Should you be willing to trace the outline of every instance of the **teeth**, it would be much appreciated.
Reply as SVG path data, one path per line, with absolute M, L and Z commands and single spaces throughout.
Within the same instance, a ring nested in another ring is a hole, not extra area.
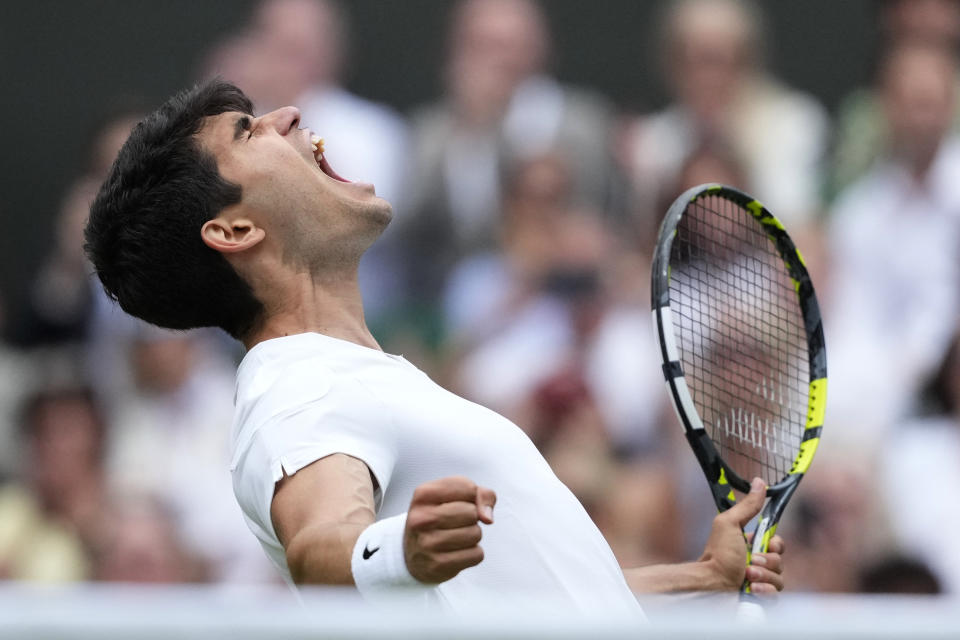
M 323 160 L 324 142 L 323 138 L 313 133 L 310 138 L 312 148 L 316 161 L 319 162 Z

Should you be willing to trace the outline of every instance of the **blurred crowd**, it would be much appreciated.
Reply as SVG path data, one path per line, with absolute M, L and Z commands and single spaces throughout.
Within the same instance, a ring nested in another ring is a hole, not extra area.
M 342 176 L 371 182 L 395 207 L 394 221 L 360 266 L 368 322 L 385 350 L 404 354 L 445 386 L 514 420 L 536 443 L 561 479 L 576 493 L 625 565 L 691 560 L 702 549 L 715 507 L 665 394 L 649 314 L 649 269 L 657 226 L 668 203 L 685 188 L 704 182 L 723 182 L 753 193 L 784 221 L 809 263 L 825 317 L 829 370 L 828 412 L 820 452 L 780 528 L 788 543 L 787 588 L 800 591 L 960 593 L 960 549 L 951 539 L 960 519 L 960 349 L 957 344 L 960 250 L 960 3 L 953 0 L 884 0 L 876 3 L 874 28 L 879 35 L 871 83 L 852 89 L 835 114 L 770 72 L 764 56 L 773 49 L 759 5 L 740 0 L 681 0 L 667 4 L 658 24 L 658 59 L 672 99 L 657 113 L 632 114 L 592 90 L 567 85 L 551 73 L 552 42 L 543 4 L 527 0 L 462 0 L 450 13 L 440 98 L 406 114 L 352 93 L 341 84 L 351 45 L 350 5 L 323 0 L 263 0 L 241 29 L 212 44 L 196 79 L 220 76 L 241 86 L 262 113 L 290 103 L 301 108 L 303 124 L 322 134 L 330 162 Z M 259 582 L 276 580 L 232 497 L 227 436 L 231 423 L 235 366 L 243 352 L 215 331 L 169 332 L 129 319 L 105 298 L 82 253 L 82 231 L 89 203 L 126 134 L 151 105 L 118 103 L 93 132 L 83 173 L 65 194 L 43 267 L 32 276 L 28 304 L 0 312 L 0 578 L 44 581 Z

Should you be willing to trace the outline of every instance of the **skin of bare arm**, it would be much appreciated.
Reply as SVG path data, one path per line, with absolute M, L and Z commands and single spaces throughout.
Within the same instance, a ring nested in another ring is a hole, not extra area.
M 344 454 L 335 454 L 318 460 L 290 476 L 285 475 L 277 484 L 271 507 L 271 515 L 275 530 L 286 551 L 287 563 L 294 581 L 299 584 L 331 584 L 350 585 L 354 584 L 351 568 L 351 553 L 358 537 L 375 519 L 374 490 L 373 481 L 366 465 L 362 461 Z
M 745 576 L 751 580 L 751 590 L 755 593 L 773 593 L 783 589 L 782 565 L 783 541 L 778 535 L 772 538 L 768 552 L 764 554 L 755 554 L 749 567 L 746 563 L 747 555 L 742 529 L 763 507 L 765 488 L 762 481 L 755 480 L 749 494 L 739 503 L 727 511 L 716 516 L 702 556 L 695 562 L 624 569 L 624 574 L 631 590 L 637 593 L 657 593 L 699 591 L 727 591 L 739 589 Z
M 286 551 L 287 563 L 296 584 L 355 584 L 351 568 L 352 551 L 359 536 L 375 520 L 374 487 L 372 477 L 364 462 L 344 454 L 335 454 L 318 460 L 290 476 L 286 475 L 277 483 L 271 509 L 271 515 L 275 530 Z M 414 492 L 404 534 L 404 556 L 410 575 L 424 583 L 438 583 L 450 579 L 464 569 L 480 563 L 483 558 L 479 523 L 492 524 L 496 494 L 464 477 L 448 477 L 425 483 Z

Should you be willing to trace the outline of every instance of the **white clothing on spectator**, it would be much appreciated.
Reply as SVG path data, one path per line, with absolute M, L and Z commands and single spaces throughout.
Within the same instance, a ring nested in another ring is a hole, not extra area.
M 672 105 L 662 111 L 640 119 L 629 135 L 627 157 L 636 194 L 648 209 L 674 197 L 664 191 L 675 186 L 684 163 L 702 144 L 718 142 L 729 147 L 743 167 L 747 184 L 733 185 L 748 190 L 782 220 L 788 229 L 811 221 L 818 210 L 821 165 L 827 146 L 829 131 L 829 120 L 826 111 L 811 97 L 768 79 L 749 83 L 734 106 L 722 132 L 701 131 L 694 116 L 681 105 Z
M 960 281 L 960 139 L 945 141 L 930 169 L 920 183 L 897 161 L 884 161 L 842 193 L 835 208 L 829 232 L 831 271 L 824 323 L 827 344 L 829 392 L 826 423 L 838 427 L 835 432 L 855 438 L 869 437 L 870 442 L 882 442 L 880 433 L 910 409 L 920 385 L 924 383 L 939 364 L 957 325 Z
M 956 532 L 960 524 L 960 503 L 955 494 L 960 485 L 960 424 L 948 417 L 935 417 L 899 425 L 895 435 L 885 443 L 881 464 L 881 491 L 894 534 L 900 547 L 909 554 L 923 560 L 937 577 L 945 594 L 960 594 L 960 552 L 955 543 Z
M 242 516 L 233 498 L 230 476 L 226 469 L 229 462 L 229 432 L 232 416 L 234 381 L 232 363 L 201 347 L 196 348 L 196 364 L 188 379 L 178 390 L 165 393 L 131 392 L 120 397 L 114 409 L 107 458 L 107 476 L 112 491 L 119 495 L 147 495 L 156 497 L 171 510 L 174 523 L 183 543 L 196 555 L 209 562 L 214 582 L 264 582 L 274 578 L 273 572 L 246 531 Z

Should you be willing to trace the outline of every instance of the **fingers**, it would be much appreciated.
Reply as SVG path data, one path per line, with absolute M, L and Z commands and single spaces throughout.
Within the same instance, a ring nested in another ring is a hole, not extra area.
M 496 494 L 491 490 L 486 488 L 478 487 L 477 490 L 476 504 L 480 520 L 486 524 L 493 524 L 493 508 L 496 503 Z
M 479 520 L 485 524 L 493 524 L 493 509 L 496 503 L 496 494 L 490 489 L 478 486 L 467 478 L 459 477 L 450 477 L 426 483 L 417 488 L 414 493 L 408 518 L 408 527 L 420 531 L 437 528 L 449 529 L 471 525 Z
M 472 481 L 462 476 L 453 476 L 425 483 L 415 489 L 411 504 L 439 504 L 456 501 L 475 503 L 477 499 L 478 486 Z
M 783 554 L 785 551 L 785 542 L 783 538 L 777 535 L 771 538 L 768 543 L 767 552 L 772 553 Z M 744 537 L 747 543 L 747 546 L 752 548 L 752 544 L 755 537 L 755 532 L 749 532 L 744 534 Z
M 784 548 L 783 539 L 775 535 L 770 541 L 769 546 L 770 552 L 752 554 L 751 565 L 747 567 L 746 578 L 751 581 L 751 591 L 758 594 L 779 592 L 784 588 L 782 556 L 780 554 Z
M 772 595 L 777 593 L 778 589 L 774 585 L 766 583 L 757 583 L 751 585 L 751 593 L 758 595 Z
M 768 547 L 768 551 L 772 553 L 781 554 L 785 553 L 785 542 L 783 538 L 776 534 L 770 541 Z
M 484 553 L 481 547 L 475 545 L 467 548 L 448 551 L 438 551 L 430 552 L 423 550 L 412 553 L 406 557 L 408 568 L 411 574 L 420 581 L 426 583 L 440 583 L 455 577 L 460 571 L 478 564 L 483 561 Z
M 782 557 L 777 553 L 768 552 L 766 553 L 760 553 L 752 554 L 751 559 L 751 565 L 760 566 L 779 574 L 782 574 L 783 570 Z
M 450 502 L 439 505 L 428 505 L 412 508 L 408 513 L 408 528 L 414 531 L 423 532 L 438 529 L 453 529 L 472 525 L 481 520 L 476 505 L 471 502 Z
M 784 586 L 782 575 L 764 567 L 751 565 L 746 569 L 746 577 L 751 583 L 751 591 L 756 592 L 758 591 L 763 592 L 771 588 L 775 591 L 781 591 Z
M 429 568 L 435 578 L 432 582 L 441 582 L 451 579 L 464 569 L 480 564 L 484 556 L 483 550 L 478 545 L 470 548 L 436 554 L 432 556 Z
M 492 524 L 496 495 L 492 490 L 478 486 L 469 479 L 457 476 L 438 480 L 423 484 L 415 490 L 407 516 L 404 538 L 404 551 L 407 568 L 414 577 L 423 582 L 438 583 L 452 578 L 462 570 L 480 563 L 483 558 L 483 551 L 479 544 L 482 538 L 482 531 L 479 523 Z
M 744 498 L 729 509 L 722 515 L 726 518 L 735 520 L 742 529 L 748 522 L 760 512 L 763 506 L 766 495 L 766 484 L 759 478 L 755 478 L 751 484 L 751 490 Z
M 482 532 L 479 525 L 475 524 L 471 526 L 454 529 L 431 531 L 420 536 L 418 541 L 422 549 L 433 552 L 455 551 L 472 547 L 478 545 L 482 538 Z

